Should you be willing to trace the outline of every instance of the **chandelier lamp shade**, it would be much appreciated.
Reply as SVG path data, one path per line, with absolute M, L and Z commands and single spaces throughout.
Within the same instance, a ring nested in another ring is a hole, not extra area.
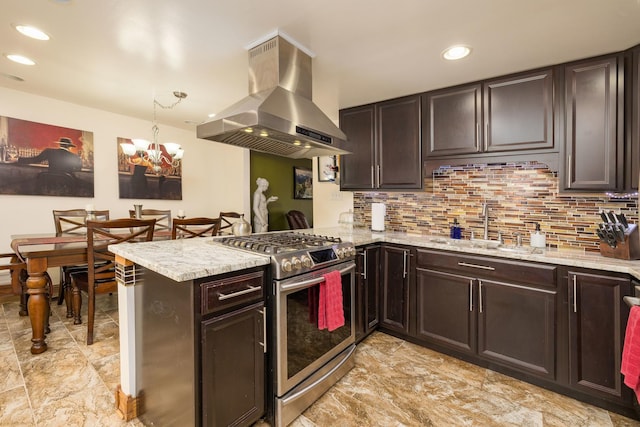
M 160 175 L 166 170 L 179 166 L 185 152 L 178 143 L 172 142 L 159 143 L 158 140 L 159 129 L 156 122 L 156 105 L 164 109 L 170 109 L 174 107 L 184 99 L 188 95 L 183 92 L 176 91 L 172 94 L 178 99 L 174 103 L 168 106 L 164 106 L 154 99 L 153 122 L 152 131 L 153 137 L 152 141 L 139 138 L 131 139 L 131 142 L 121 143 L 120 146 L 123 153 L 128 157 L 130 162 L 134 164 L 146 165 L 152 169 L 155 174 Z

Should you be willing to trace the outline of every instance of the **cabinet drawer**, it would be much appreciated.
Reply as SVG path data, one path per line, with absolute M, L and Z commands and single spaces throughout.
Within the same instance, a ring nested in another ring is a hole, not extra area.
M 498 280 L 507 280 L 511 282 L 525 283 L 548 288 L 557 288 L 557 267 L 555 266 L 488 257 L 455 254 L 446 252 L 420 249 L 417 255 L 417 266 L 453 272 L 472 276 L 476 276 Z
M 264 271 L 258 271 L 252 273 L 206 282 L 201 284 L 202 305 L 201 310 L 203 315 L 220 311 L 262 300 L 264 293 Z

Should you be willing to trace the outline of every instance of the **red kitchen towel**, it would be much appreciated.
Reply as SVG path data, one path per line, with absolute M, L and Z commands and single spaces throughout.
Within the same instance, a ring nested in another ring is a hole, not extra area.
M 624 376 L 624 383 L 633 390 L 640 399 L 640 306 L 632 306 L 630 312 L 628 319 L 622 356 L 621 368 L 621 372 Z
M 334 271 L 323 275 L 325 280 L 319 285 L 318 323 L 318 328 L 323 329 L 327 328 L 330 332 L 344 325 L 345 323 L 343 306 L 342 283 L 342 278 L 340 272 Z

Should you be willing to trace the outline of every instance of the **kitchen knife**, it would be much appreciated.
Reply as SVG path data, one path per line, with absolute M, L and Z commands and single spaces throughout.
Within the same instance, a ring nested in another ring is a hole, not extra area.
M 612 225 L 611 224 L 607 224 L 605 228 L 605 233 L 607 237 L 607 243 L 613 248 L 615 248 L 617 244 L 617 237 Z
M 624 226 L 625 230 L 628 229 L 629 226 L 625 216 L 624 213 L 620 213 L 618 216 L 622 225 Z
M 611 210 L 607 215 L 609 219 L 608 223 L 615 224 L 617 222 L 616 219 L 615 214 Z
M 600 215 L 604 223 L 608 223 L 609 221 L 608 217 L 607 216 L 604 211 L 600 211 Z

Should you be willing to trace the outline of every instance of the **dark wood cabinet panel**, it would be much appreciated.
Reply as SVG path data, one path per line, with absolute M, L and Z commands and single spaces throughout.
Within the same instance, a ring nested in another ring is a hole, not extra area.
M 381 326 L 387 329 L 403 333 L 408 335 L 410 333 L 409 318 L 410 297 L 411 269 L 410 263 L 411 255 L 411 250 L 406 248 L 386 245 L 383 245 L 381 256 L 382 269 L 381 286 L 381 305 L 380 322 Z
M 554 148 L 553 127 L 553 88 L 554 78 L 552 68 L 541 71 L 517 76 L 512 76 L 488 81 L 483 84 L 483 94 L 485 129 L 484 139 L 487 152 Z
M 419 96 L 412 96 L 379 103 L 376 107 L 377 113 L 377 135 L 378 139 L 377 148 L 377 187 L 386 189 L 407 188 L 422 188 L 422 168 L 421 133 L 420 125 L 421 121 L 421 108 Z
M 624 106 L 622 65 L 622 57 L 617 55 L 609 57 L 588 60 L 570 64 L 564 67 L 565 79 L 565 162 L 561 184 L 563 189 L 582 190 L 617 190 L 623 187 L 623 130 Z
M 479 153 L 483 146 L 481 127 L 482 119 L 482 88 L 480 84 L 475 84 L 469 86 L 450 88 L 427 93 L 423 97 L 423 138 L 425 138 L 425 157 L 432 157 L 463 154 Z
M 202 321 L 202 372 L 203 426 L 250 426 L 263 415 L 265 404 L 264 369 L 263 336 L 263 303 L 258 303 L 206 321 Z
M 631 75 L 630 102 L 627 104 L 631 111 L 630 128 L 627 144 L 627 157 L 628 161 L 626 166 L 630 171 L 630 176 L 628 176 L 628 187 L 632 190 L 636 190 L 639 188 L 640 162 L 640 46 L 630 52 L 631 68 Z
M 569 317 L 569 373 L 571 386 L 594 396 L 616 401 L 630 402 L 629 394 L 630 390 L 624 385 L 620 369 L 624 330 L 629 310 L 623 302 L 623 296 L 631 294 L 630 280 L 626 278 L 614 277 L 602 274 L 568 271 Z
M 375 106 L 371 105 L 361 106 L 339 111 L 340 129 L 347 135 L 349 149 L 351 154 L 340 156 L 340 188 L 346 190 L 359 189 L 369 189 L 374 187 L 374 168 L 375 128 Z
M 416 337 L 422 340 L 454 349 L 465 353 L 474 354 L 476 350 L 476 339 L 477 335 L 476 316 L 474 305 L 474 278 L 465 276 L 421 268 L 416 269 L 416 287 L 417 311 L 416 316 L 417 320 Z
M 555 328 L 556 302 L 556 291 L 528 287 L 482 279 L 478 281 L 478 354 L 483 358 L 516 368 L 534 375 L 553 380 L 555 376 L 556 333 Z
M 351 154 L 340 156 L 340 185 L 343 190 L 392 189 L 418 189 L 422 187 L 421 106 L 419 94 L 340 111 L 340 126 L 347 136 Z
M 356 299 L 357 303 L 356 312 L 356 341 L 360 341 L 369 334 L 377 327 L 379 322 L 380 282 L 380 245 L 358 248 L 356 263 L 357 273 Z

